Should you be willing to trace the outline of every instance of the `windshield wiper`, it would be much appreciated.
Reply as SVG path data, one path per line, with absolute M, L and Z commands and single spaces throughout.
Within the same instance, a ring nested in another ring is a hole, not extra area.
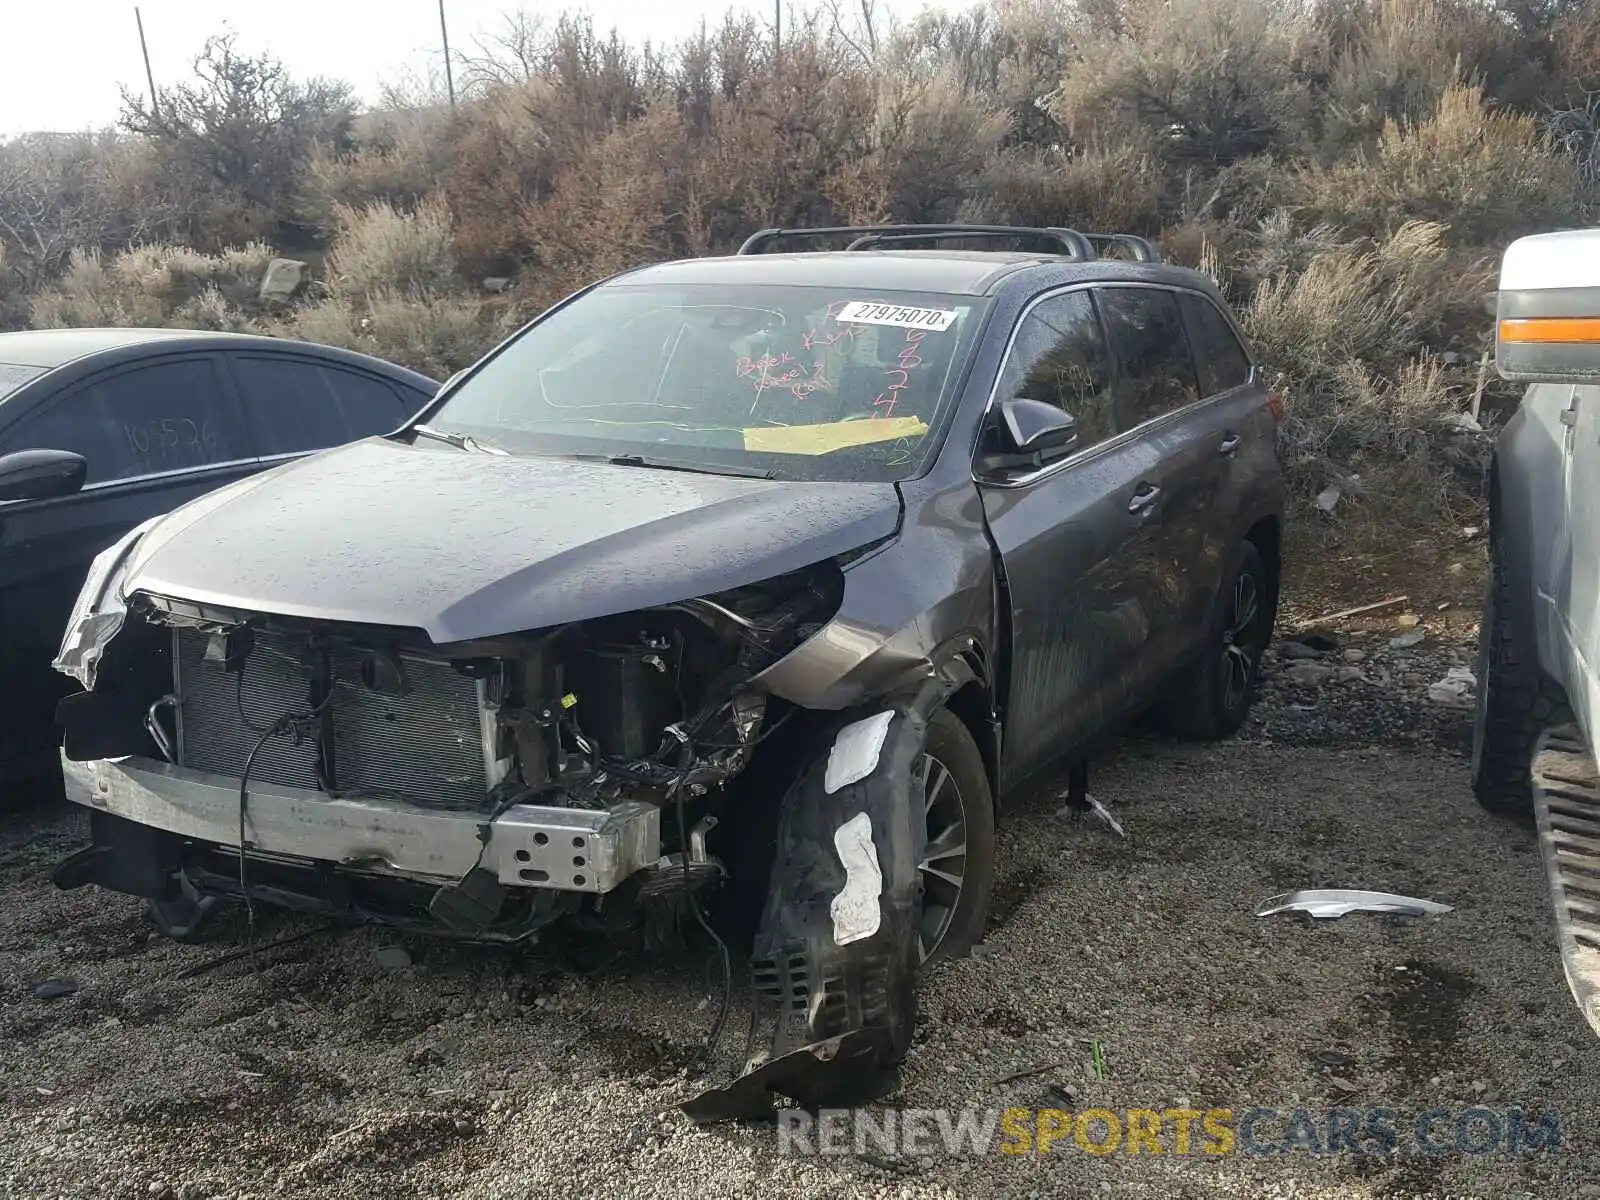
M 469 451 L 505 456 L 508 452 L 491 444 L 485 443 L 469 435 L 439 430 L 425 424 L 418 424 L 410 428 L 412 432 Z
M 616 465 L 762 479 L 774 479 L 773 471 L 761 468 L 739 465 L 663 459 L 632 454 L 622 454 L 609 456 L 574 456 L 599 460 Z

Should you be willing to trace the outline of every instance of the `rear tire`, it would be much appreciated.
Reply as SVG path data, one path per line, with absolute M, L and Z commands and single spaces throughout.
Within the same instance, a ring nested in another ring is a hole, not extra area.
M 1472 788 L 1481 807 L 1499 815 L 1526 817 L 1533 811 L 1531 768 L 1536 742 L 1546 728 L 1571 719 L 1564 694 L 1540 670 L 1532 640 L 1513 618 L 1511 584 L 1497 548 L 1491 543 L 1489 579 L 1480 627 L 1478 665 L 1478 692 L 1474 712 L 1472 751 Z
M 1262 656 L 1269 643 L 1275 616 L 1276 580 L 1270 578 L 1260 552 L 1252 542 L 1242 541 L 1235 548 L 1213 601 L 1200 658 L 1184 672 L 1155 711 L 1156 720 L 1167 733 L 1188 740 L 1218 740 L 1231 736 L 1243 725 L 1255 694 Z

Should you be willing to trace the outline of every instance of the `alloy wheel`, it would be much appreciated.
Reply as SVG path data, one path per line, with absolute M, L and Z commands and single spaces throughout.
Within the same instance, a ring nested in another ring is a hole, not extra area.
M 1253 571 L 1244 570 L 1235 578 L 1228 625 L 1223 636 L 1224 678 L 1224 705 L 1229 712 L 1235 711 L 1246 699 L 1253 679 L 1261 649 L 1259 643 L 1263 616 L 1259 580 Z
M 961 900 L 966 874 L 967 832 L 964 798 L 952 772 L 932 754 L 923 754 L 917 776 L 921 783 L 926 841 L 918 864 L 921 905 L 917 928 L 919 961 L 926 962 L 936 951 L 947 934 Z

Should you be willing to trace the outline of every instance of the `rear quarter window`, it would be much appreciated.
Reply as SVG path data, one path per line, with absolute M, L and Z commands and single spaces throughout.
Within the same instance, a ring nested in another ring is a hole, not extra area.
M 315 360 L 282 355 L 240 355 L 231 361 L 254 439 L 263 457 L 319 450 L 396 429 L 422 404 L 412 406 L 385 382 L 374 377 Z
M 0 363 L 0 398 L 18 389 L 23 385 L 44 372 L 45 368 L 20 364 Z
M 1219 307 L 1207 297 L 1187 292 L 1180 299 L 1194 352 L 1202 394 L 1211 395 L 1244 385 L 1250 379 L 1251 363 L 1248 354 Z

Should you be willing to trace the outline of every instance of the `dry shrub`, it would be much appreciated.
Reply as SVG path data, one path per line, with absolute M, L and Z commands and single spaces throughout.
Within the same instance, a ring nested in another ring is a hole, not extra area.
M 875 113 L 866 135 L 867 152 L 840 165 L 828 189 L 845 221 L 867 225 L 890 220 L 947 222 L 953 219 L 962 198 L 975 186 L 985 166 L 998 151 L 1008 129 L 1008 118 L 977 96 L 964 91 L 952 72 L 940 72 L 927 79 L 891 78 L 880 82 Z
M 1481 87 L 1460 85 L 1445 90 L 1432 117 L 1417 124 L 1388 121 L 1376 148 L 1329 167 L 1311 166 L 1299 171 L 1294 184 L 1303 214 L 1360 233 L 1377 236 L 1415 219 L 1449 223 L 1457 240 L 1466 244 L 1501 244 L 1523 233 L 1577 223 L 1580 211 L 1580 192 L 1573 160 L 1557 151 L 1532 117 L 1488 108 Z
M 384 289 L 359 302 L 349 296 L 335 295 L 302 307 L 273 324 L 273 333 L 348 348 L 397 362 L 441 380 L 479 358 L 509 331 L 503 310 L 488 302 L 469 298 L 409 294 Z
M 1011 142 L 1029 146 L 1061 141 L 1061 127 L 1040 99 L 1054 90 L 1066 74 L 1073 55 L 1073 25 L 1069 0 L 997 0 L 990 4 L 956 12 L 927 9 L 906 28 L 892 53 L 894 69 L 923 77 L 945 72 L 953 73 L 964 91 L 984 97 L 1009 117 Z
M 823 44 L 797 41 L 786 48 L 781 76 L 748 81 L 736 94 L 691 100 L 680 106 L 689 140 L 684 147 L 683 252 L 699 254 L 729 250 L 755 227 L 834 223 L 838 218 L 829 194 L 832 178 L 841 165 L 869 152 L 869 132 L 877 104 L 875 84 L 865 73 L 842 66 Z
M 413 209 L 432 193 L 452 163 L 449 110 L 420 110 L 375 114 L 358 124 L 358 146 L 352 153 L 340 154 L 327 145 L 318 145 L 309 157 L 297 202 L 304 218 L 324 236 L 334 237 L 340 228 L 339 209 L 361 209 L 382 202 L 404 209 Z
M 49 287 L 33 296 L 30 319 L 35 327 L 176 326 L 225 329 L 243 328 L 255 301 L 260 278 L 273 253 L 264 243 L 254 243 L 207 255 L 183 246 L 141 245 L 109 257 L 98 250 L 75 251 L 64 273 Z
M 1582 104 L 1600 91 L 1600 5 L 1589 3 L 1572 7 L 1551 32 L 1547 40 L 1549 67 L 1544 97 L 1556 109 L 1573 107 Z
M 1050 100 L 1052 111 L 1076 138 L 1155 143 L 1168 160 L 1224 163 L 1265 152 L 1299 147 L 1315 101 L 1303 64 L 1318 53 L 1307 8 L 1296 0 L 1103 0 L 1083 19 L 1077 59 Z
M 564 294 L 593 279 L 671 255 L 674 185 L 682 181 L 676 168 L 684 138 L 682 120 L 674 110 L 659 109 L 605 137 L 560 177 L 547 200 L 526 206 L 520 226 L 542 287 Z
M 1240 315 L 1256 347 L 1282 389 L 1288 410 L 1282 433 L 1286 464 L 1298 494 L 1305 499 L 1331 480 L 1348 483 L 1353 475 L 1388 500 L 1398 499 L 1399 479 L 1414 493 L 1418 476 L 1432 469 L 1436 486 L 1409 497 L 1422 508 L 1447 499 L 1457 466 L 1482 447 L 1479 439 L 1457 427 L 1461 395 L 1437 357 L 1446 340 L 1473 336 L 1471 330 L 1484 324 L 1479 298 L 1492 277 L 1482 262 L 1462 262 L 1446 249 L 1444 226 L 1412 222 L 1377 244 L 1337 243 L 1326 226 L 1295 235 L 1281 218 L 1261 230 L 1254 260 L 1246 266 L 1260 281 Z
M 419 203 L 414 210 L 404 211 L 383 200 L 357 210 L 339 205 L 334 212 L 339 228 L 327 257 L 328 287 L 333 294 L 359 297 L 390 291 L 434 294 L 450 290 L 455 284 L 454 226 L 448 207 L 442 198 L 430 197 Z
M 1360 0 L 1349 8 L 1349 41 L 1333 44 L 1335 58 L 1326 86 L 1322 149 L 1333 154 L 1375 140 L 1390 119 L 1414 123 L 1431 117 L 1447 90 L 1463 81 L 1481 82 L 1503 74 L 1513 36 L 1503 21 L 1487 6 L 1460 0 Z
M 233 33 L 208 38 L 188 77 L 150 97 L 123 88 L 122 128 L 137 135 L 158 164 L 165 188 L 187 198 L 201 218 L 190 231 L 190 241 L 209 249 L 269 236 L 294 217 L 294 199 L 304 167 L 318 143 L 346 145 L 356 102 L 348 85 L 320 79 L 297 80 L 271 55 L 252 56 L 242 52 Z
M 27 310 L 27 295 L 22 285 L 20 273 L 14 270 L 8 261 L 8 252 L 4 243 L 0 240 L 0 332 L 23 327 Z
M 1215 276 L 1244 315 L 1291 405 L 1285 440 L 1299 490 L 1359 474 L 1371 504 L 1440 495 L 1469 446 L 1449 423 L 1465 385 L 1450 351 L 1473 363 L 1485 333 L 1480 301 L 1498 250 L 1519 233 L 1583 222 L 1600 191 L 1600 4 L 1564 0 L 991 0 L 961 13 L 924 15 L 896 35 L 850 44 L 818 15 L 788 9 L 781 67 L 767 32 L 749 17 L 732 17 L 671 49 L 632 48 L 582 19 L 520 22 L 457 76 L 462 102 L 452 110 L 433 100 L 354 118 L 338 85 L 296 84 L 274 63 L 214 42 L 170 114 L 129 110 L 142 136 L 14 139 L 0 148 L 0 322 L 62 324 L 260 325 L 374 352 L 443 376 L 494 343 L 512 313 L 528 314 L 593 279 L 653 259 L 727 252 L 758 226 L 959 219 L 1158 234 L 1167 257 Z M 331 239 L 330 281 L 315 303 L 256 318 L 254 295 L 267 248 L 196 254 L 273 229 L 308 254 Z M 485 275 L 516 275 L 513 293 L 490 301 L 464 285 Z
M 450 131 L 452 161 L 438 181 L 451 206 L 457 229 L 457 251 L 463 263 L 476 274 L 501 274 L 510 271 L 528 251 L 515 216 L 550 193 L 561 173 L 588 153 L 596 143 L 626 124 L 587 86 L 571 86 L 559 78 L 535 78 L 517 86 L 496 88 L 477 101 L 462 105 Z
M 992 159 L 977 182 L 976 193 L 962 208 L 961 219 L 978 223 L 1012 223 L 1036 226 L 1067 226 L 1096 231 L 1156 232 L 1159 228 L 1165 181 L 1156 157 L 1145 149 L 1130 144 L 1071 152 L 1015 148 Z

